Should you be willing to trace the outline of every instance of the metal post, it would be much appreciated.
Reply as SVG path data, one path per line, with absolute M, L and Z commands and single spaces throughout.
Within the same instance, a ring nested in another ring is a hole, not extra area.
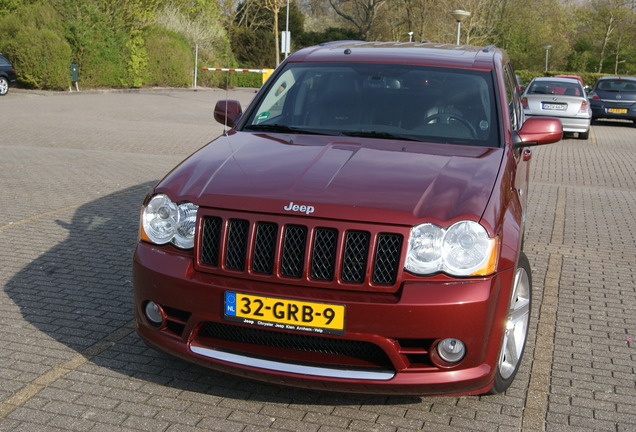
M 286 37 L 290 39 L 289 26 L 289 10 L 290 4 L 289 0 L 287 0 L 286 19 Z M 286 40 L 285 48 L 285 57 L 286 59 L 289 54 L 289 47 L 291 46 L 291 42 L 290 40 Z
M 197 88 L 197 82 L 198 62 L 198 44 L 195 44 L 195 55 L 194 70 L 194 74 L 193 89 L 196 90 Z

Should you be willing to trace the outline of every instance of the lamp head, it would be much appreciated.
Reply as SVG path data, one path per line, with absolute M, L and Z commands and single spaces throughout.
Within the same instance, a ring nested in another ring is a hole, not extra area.
M 471 14 L 470 12 L 458 9 L 452 11 L 451 14 L 456 21 L 461 22 L 465 19 L 469 17 Z

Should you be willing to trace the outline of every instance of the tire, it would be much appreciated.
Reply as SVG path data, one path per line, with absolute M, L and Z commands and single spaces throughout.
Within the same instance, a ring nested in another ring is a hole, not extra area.
M 0 77 L 0 96 L 3 96 L 7 94 L 9 89 L 8 80 L 4 77 Z
M 515 273 L 510 301 L 509 302 L 504 334 L 496 367 L 496 373 L 493 386 L 488 394 L 497 394 L 505 392 L 513 381 L 519 369 L 527 341 L 529 324 L 531 313 L 531 302 L 532 290 L 531 271 L 528 259 L 523 252 L 521 252 Z M 513 328 L 507 329 L 509 322 L 513 324 Z
M 582 140 L 587 140 L 589 137 L 589 128 L 588 131 L 583 133 L 580 132 L 578 135 L 578 138 Z

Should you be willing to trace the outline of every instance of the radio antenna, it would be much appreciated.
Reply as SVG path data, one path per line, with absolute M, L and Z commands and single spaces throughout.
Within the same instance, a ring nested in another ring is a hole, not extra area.
M 226 89 L 225 106 L 224 127 L 223 135 L 227 135 L 227 126 L 228 108 L 229 88 L 229 76 L 230 72 L 229 69 L 226 73 Z

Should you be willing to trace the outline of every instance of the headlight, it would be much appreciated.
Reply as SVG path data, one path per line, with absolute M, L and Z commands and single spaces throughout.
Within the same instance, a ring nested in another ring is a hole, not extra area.
M 485 228 L 476 222 L 472 221 L 460 221 L 445 229 L 431 223 L 427 223 L 413 227 L 411 231 L 406 262 L 406 270 L 418 274 L 430 274 L 441 271 L 455 276 L 486 275 L 493 273 L 496 269 L 498 250 L 498 239 L 490 238 Z
M 156 244 L 163 244 L 172 243 L 179 248 L 188 249 L 194 247 L 194 239 L 196 218 L 198 206 L 188 202 L 182 203 L 178 205 L 171 201 L 167 195 L 159 194 L 154 196 L 142 210 L 141 223 L 141 235 L 143 239 Z

